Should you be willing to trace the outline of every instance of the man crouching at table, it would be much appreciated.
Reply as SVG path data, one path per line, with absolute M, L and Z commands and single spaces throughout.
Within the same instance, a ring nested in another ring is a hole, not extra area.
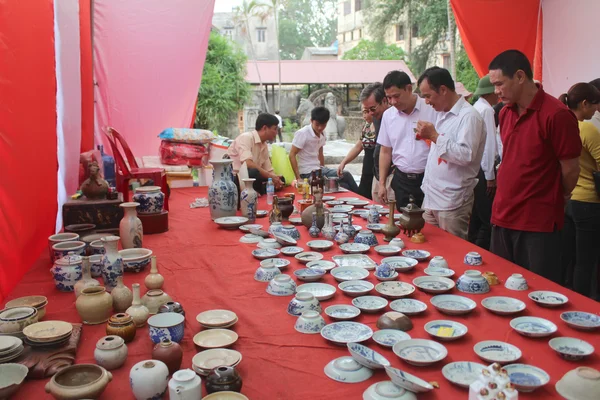
M 262 113 L 257 116 L 254 131 L 246 132 L 239 135 L 229 147 L 227 152 L 229 157 L 233 162 L 233 168 L 236 175 L 239 171 L 242 164 L 245 162 L 247 166 L 249 178 L 256 179 L 253 184 L 254 190 L 261 194 L 265 194 L 266 188 L 264 184 L 271 177 L 277 191 L 285 185 L 281 177 L 276 175 L 272 166 L 269 156 L 269 152 L 267 142 L 275 140 L 278 130 L 279 120 L 274 115 L 266 113 Z

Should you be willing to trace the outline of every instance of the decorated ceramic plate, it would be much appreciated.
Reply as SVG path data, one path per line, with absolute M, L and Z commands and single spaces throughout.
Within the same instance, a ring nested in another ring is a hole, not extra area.
M 373 375 L 373 371 L 359 363 L 352 357 L 348 356 L 344 356 L 333 360 L 326 365 L 324 369 L 324 372 L 326 376 L 336 381 L 344 383 L 357 383 L 362 382 L 368 379 Z
M 350 353 L 353 358 L 361 364 L 366 367 L 372 369 L 383 369 L 387 366 L 391 365 L 389 361 L 383 356 L 377 352 L 361 344 L 357 343 L 348 343 L 347 346 Z
M 518 313 L 526 309 L 525 303 L 520 300 L 514 298 L 502 296 L 493 296 L 485 298 L 481 301 L 481 305 L 485 308 L 494 313 L 502 315 L 508 315 Z
M 522 354 L 521 350 L 517 347 L 511 344 L 495 340 L 479 341 L 474 347 L 474 351 L 480 358 L 489 363 L 498 362 L 496 363 L 504 364 L 514 362 L 521 358 Z
M 358 216 L 362 218 L 367 219 L 368 215 L 368 211 L 363 209 L 356 209 L 358 210 L 354 210 L 350 213 L 356 216 Z
M 343 292 L 348 295 L 354 297 L 366 295 L 368 293 L 374 288 L 374 285 L 370 282 L 362 280 L 350 280 L 348 281 L 344 281 L 339 284 L 338 287 Z
M 303 252 L 295 255 L 295 258 L 302 263 L 306 264 L 306 263 L 323 259 L 323 255 L 319 253 L 315 252 Z
M 390 265 L 400 272 L 404 272 L 412 269 L 419 263 L 416 259 L 408 257 L 400 256 L 394 256 L 392 257 L 387 257 L 382 259 L 380 262 L 385 263 Z
M 306 264 L 307 268 L 313 268 L 322 269 L 326 271 L 330 271 L 332 269 L 336 267 L 336 265 L 334 262 L 326 260 L 317 260 L 315 261 L 311 261 Z
M 435 320 L 429 322 L 425 324 L 424 328 L 426 332 L 438 340 L 445 341 L 452 341 L 460 338 L 466 335 L 468 331 L 467 327 L 460 323 L 454 321 L 446 320 Z
M 276 249 L 264 249 L 260 248 L 252 251 L 252 255 L 256 258 L 260 260 L 264 260 L 264 259 L 276 257 L 280 254 L 280 250 Z
M 550 321 L 542 318 L 534 317 L 519 317 L 512 320 L 511 319 L 510 326 L 519 333 L 524 336 L 531 337 L 543 337 L 551 335 L 557 331 L 557 326 Z
M 293 272 L 297 279 L 307 282 L 313 282 L 318 280 L 322 278 L 326 273 L 326 271 L 322 269 L 312 268 L 303 268 L 296 270 Z
M 274 236 L 277 242 L 283 246 L 294 246 L 298 243 L 295 239 L 290 236 L 280 233 L 275 233 Z
M 312 240 L 308 242 L 307 243 L 308 247 L 316 251 L 325 251 L 333 247 L 334 243 L 332 241 L 326 240 Z
M 349 321 L 340 321 L 342 322 L 337 322 L 326 325 L 321 331 L 321 335 L 326 339 L 336 344 L 345 345 L 348 343 L 357 343 L 365 341 L 372 337 L 373 333 L 372 329 L 368 326 L 363 324 Z
M 199 352 L 192 358 L 192 365 L 202 370 L 207 370 L 209 371 L 214 368 L 220 366 L 234 366 L 239 364 L 242 359 L 242 354 L 236 350 L 216 348 L 218 349 L 211 349 Z
M 314 295 L 314 297 L 320 301 L 326 300 L 331 298 L 335 295 L 336 289 L 334 286 L 328 284 L 322 283 L 308 283 L 297 286 L 296 293 L 303 291 L 308 292 Z
M 393 272 L 391 275 L 387 276 L 382 276 L 376 271 L 375 270 L 374 275 L 377 279 L 378 280 L 383 282 L 388 281 L 392 281 L 397 280 L 399 274 L 397 271 L 393 271 Z
M 511 382 L 519 392 L 530 392 L 546 384 L 550 381 L 550 376 L 543 370 L 532 365 L 522 364 L 511 364 L 504 367 L 508 374 Z
M 430 276 L 422 276 L 414 279 L 413 284 L 423 291 L 429 293 L 434 293 L 434 294 L 447 292 L 454 288 L 455 284 L 451 279 L 442 277 Z
M 428 268 L 424 269 L 424 273 L 430 276 L 437 276 L 450 278 L 451 277 L 455 274 L 455 271 L 451 269 L 447 268 L 433 267 L 426 267 Z
M 422 313 L 427 310 L 427 306 L 425 303 L 415 299 L 405 298 L 395 300 L 390 303 L 390 308 L 395 311 L 402 313 L 409 316 L 416 315 Z
M 346 204 L 349 205 L 353 206 L 358 208 L 363 207 L 369 204 L 369 202 L 365 200 L 346 200 Z
M 361 243 L 346 243 L 339 245 L 339 247 L 342 251 L 343 252 L 347 254 L 354 254 L 365 253 L 369 251 L 370 247 L 369 245 Z
M 325 204 L 326 204 L 333 207 L 336 206 L 345 204 L 344 203 L 344 201 L 338 200 L 330 200 L 325 202 Z
M 242 225 L 246 224 L 248 222 L 248 218 L 239 216 L 232 216 L 228 217 L 223 217 L 215 219 L 214 222 L 221 227 L 227 229 L 236 229 Z
M 415 376 L 396 368 L 390 367 L 385 368 L 387 374 L 390 378 L 394 384 L 412 392 L 417 393 L 422 393 L 430 391 L 435 388 L 429 383 Z
M 338 282 L 357 280 L 366 279 L 369 275 L 369 271 L 363 268 L 359 267 L 337 267 L 332 269 L 330 273 Z
M 472 362 L 461 361 L 457 362 L 453 362 L 445 365 L 442 369 L 443 376 L 449 381 L 461 387 L 469 388 L 470 384 L 479 379 L 482 370 L 486 368 L 483 364 Z
M 396 343 L 402 340 L 406 340 L 411 339 L 410 335 L 402 331 L 394 329 L 382 329 L 374 332 L 373 336 L 373 340 L 377 343 L 385 347 L 391 348 Z
M 263 225 L 259 224 L 247 224 L 239 226 L 239 229 L 243 231 L 244 232 L 250 232 L 251 229 L 262 229 Z
M 379 223 L 370 223 L 366 225 L 366 229 L 370 230 L 374 232 L 381 232 L 382 230 L 385 226 L 385 224 Z
M 358 308 L 351 305 L 333 305 L 325 308 L 325 314 L 336 320 L 350 320 L 356 318 L 362 312 Z
M 270 258 L 261 261 L 260 264 L 261 267 L 266 268 L 277 267 L 275 268 L 283 269 L 289 266 L 291 262 L 287 259 L 279 258 Z
M 208 330 L 204 330 L 196 334 L 193 338 L 193 342 L 198 346 L 204 348 L 223 348 L 228 347 L 235 343 L 238 339 L 238 334 L 232 330 L 226 329 L 212 329 Z
M 230 324 L 238 319 L 237 315 L 233 311 L 218 309 L 201 312 L 197 315 L 196 320 L 202 325 L 206 327 L 222 327 Z
M 249 233 L 244 235 L 238 240 L 242 243 L 253 244 L 255 244 L 261 242 L 264 238 L 261 236 Z
M 336 197 L 334 196 L 328 195 L 324 195 L 326 196 L 322 196 L 322 201 L 325 202 L 335 200 Z
M 53 341 L 71 334 L 73 327 L 71 323 L 60 321 L 45 321 L 41 322 L 38 322 L 25 327 L 23 330 L 23 334 L 30 339 L 39 342 Z
M 421 339 L 410 339 L 408 340 L 400 341 L 393 346 L 393 351 L 397 356 L 411 365 L 420 366 L 429 365 L 442 360 L 447 356 L 448 352 L 444 346 L 437 342 L 431 340 Z
M 371 258 L 366 255 L 362 254 L 351 254 L 347 255 L 336 255 L 331 258 L 338 266 L 342 267 L 351 266 L 355 266 L 363 268 L 369 270 L 375 269 L 376 264 Z
M 549 346 L 559 354 L 563 358 L 570 361 L 578 361 L 594 353 L 595 349 L 592 345 L 585 341 L 580 339 L 567 337 L 559 337 L 549 340 Z
M 414 249 L 412 250 L 404 250 L 402 253 L 403 256 L 408 257 L 415 259 L 419 261 L 424 261 L 428 259 L 431 255 L 430 252 L 423 250 L 418 250 Z
M 395 299 L 405 297 L 410 295 L 415 291 L 415 287 L 409 283 L 398 281 L 381 282 L 375 286 L 375 290 L 380 294 L 385 297 Z
M 348 202 L 357 201 L 361 200 L 357 197 L 341 197 L 338 199 L 344 202 Z
M 287 256 L 294 256 L 304 251 L 305 250 L 301 247 L 295 246 L 288 246 L 280 249 L 281 253 Z
M 389 245 L 379 245 L 374 247 L 375 251 L 379 254 L 385 256 L 392 256 L 396 254 L 400 253 L 401 249 L 400 247 Z M 368 224 L 366 228 L 370 229 Z
M 573 328 L 581 330 L 594 330 L 600 328 L 600 316 L 590 313 L 578 311 L 571 311 L 569 312 L 563 312 L 560 317 L 566 324 Z
M 278 249 L 282 247 L 282 246 L 276 239 L 272 238 L 264 238 L 262 241 L 258 242 L 257 247 L 263 249 Z
M 339 212 L 348 213 L 353 210 L 354 207 L 349 205 L 336 205 L 330 209 L 332 213 L 333 212 Z
M 358 308 L 362 311 L 368 313 L 374 313 L 382 310 L 388 305 L 388 301 L 382 297 L 376 296 L 361 296 L 353 299 L 352 302 L 353 305 Z
M 459 315 L 468 314 L 476 308 L 476 302 L 466 297 L 457 295 L 437 295 L 430 299 L 431 304 L 442 313 L 450 315 Z
M 568 298 L 560 293 L 549 291 L 533 291 L 528 294 L 528 297 L 539 305 L 547 307 L 558 307 L 563 305 L 568 302 Z

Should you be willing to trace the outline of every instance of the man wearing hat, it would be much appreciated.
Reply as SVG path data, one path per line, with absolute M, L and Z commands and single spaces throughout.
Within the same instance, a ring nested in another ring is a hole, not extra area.
M 468 240 L 473 243 L 485 249 L 489 249 L 491 237 L 491 223 L 490 223 L 493 198 L 496 187 L 495 166 L 496 154 L 497 156 L 495 113 L 493 107 L 498 103 L 498 96 L 494 93 L 495 87 L 491 84 L 489 76 L 487 75 L 480 79 L 479 83 L 474 95 L 479 97 L 474 106 L 483 119 L 486 138 L 483 156 L 481 164 L 481 168 L 478 175 L 478 183 L 474 190 L 474 201 L 471 219 L 469 225 Z

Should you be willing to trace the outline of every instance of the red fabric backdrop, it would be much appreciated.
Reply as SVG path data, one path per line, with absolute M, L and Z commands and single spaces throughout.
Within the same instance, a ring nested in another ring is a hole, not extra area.
M 80 0 L 79 3 L 80 16 L 79 14 L 80 26 L 80 51 L 81 73 L 81 106 L 82 112 L 81 125 L 81 152 L 85 152 L 94 148 L 94 92 L 93 75 L 91 21 L 91 0 Z
M 0 24 L 2 35 L 0 43 L 0 228 L 0 301 L 15 286 L 45 248 L 47 236 L 53 233 L 57 208 L 57 180 L 56 93 L 53 2 L 49 0 L 32 0 L 24 1 L 0 0 Z

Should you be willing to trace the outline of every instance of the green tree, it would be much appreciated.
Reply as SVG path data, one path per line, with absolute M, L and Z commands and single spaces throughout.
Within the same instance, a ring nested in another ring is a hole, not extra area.
M 355 47 L 344 53 L 342 59 L 347 60 L 405 60 L 406 54 L 403 49 L 394 44 L 388 45 L 382 41 L 372 41 L 361 39 Z
M 474 68 L 463 47 L 457 54 L 457 60 L 456 65 L 457 75 L 456 77 L 457 81 L 462 82 L 466 89 L 470 91 L 470 92 L 474 92 L 477 86 L 479 79 L 479 77 Z
M 210 34 L 208 47 L 196 109 L 195 127 L 219 131 L 225 130 L 230 115 L 242 108 L 250 93 L 250 87 L 245 80 L 246 73 L 245 69 L 247 59 L 244 53 L 235 43 L 214 32 Z

